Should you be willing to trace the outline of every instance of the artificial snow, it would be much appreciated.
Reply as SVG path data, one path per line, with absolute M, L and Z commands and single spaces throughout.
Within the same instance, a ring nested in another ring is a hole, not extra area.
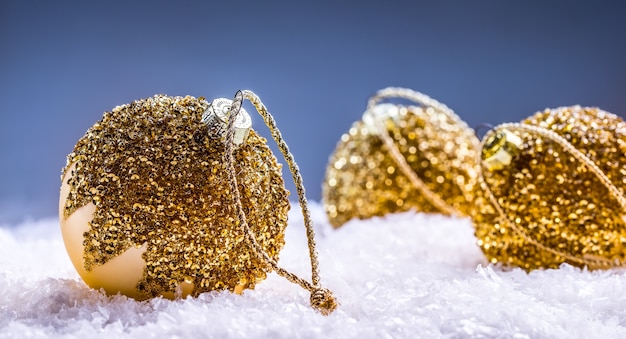
M 605 338 L 626 338 L 626 271 L 622 269 L 603 271 L 589 271 L 564 265 L 559 270 L 539 270 L 527 273 L 519 269 L 505 270 L 500 267 L 489 265 L 476 245 L 471 224 L 468 220 L 410 212 L 362 221 L 352 221 L 336 231 L 330 227 L 320 206 L 314 203 L 311 210 L 315 224 L 323 286 L 332 290 L 341 304 L 330 316 L 324 317 L 309 307 L 309 293 L 275 274 L 241 296 L 223 292 L 205 293 L 199 297 L 172 301 L 159 298 L 141 303 L 123 296 L 107 296 L 86 286 L 74 270 L 65 251 L 56 218 L 0 227 L 0 338 L 110 338 L 123 337 L 146 338 L 330 338 Z M 310 280 L 306 241 L 298 206 L 293 206 L 280 265 Z

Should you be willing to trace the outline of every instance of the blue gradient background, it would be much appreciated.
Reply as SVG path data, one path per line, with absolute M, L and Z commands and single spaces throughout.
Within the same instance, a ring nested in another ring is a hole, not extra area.
M 419 90 L 447 104 L 471 125 L 516 121 L 546 107 L 577 104 L 598 106 L 623 116 L 626 108 L 626 2 L 520 1 L 260 1 L 256 2 L 122 1 L 0 1 L 0 223 L 14 223 L 26 218 L 56 216 L 60 171 L 67 155 L 86 130 L 112 107 L 157 93 L 231 98 L 237 89 L 251 89 L 260 95 L 276 119 L 301 168 L 310 199 L 319 200 L 326 162 L 341 134 L 361 116 L 368 96 L 385 86 L 403 86 Z M 268 137 L 260 118 L 255 118 L 255 127 Z

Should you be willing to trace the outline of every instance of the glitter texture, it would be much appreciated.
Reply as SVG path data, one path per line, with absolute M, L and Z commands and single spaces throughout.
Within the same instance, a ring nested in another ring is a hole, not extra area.
M 481 210 L 474 218 L 478 244 L 492 263 L 501 263 L 507 266 L 518 266 L 529 270 L 539 268 L 555 268 L 564 262 L 579 266 L 587 265 L 591 268 L 605 268 L 622 264 L 626 258 L 626 224 L 624 220 L 624 211 L 619 202 L 588 166 L 553 140 L 531 132 L 513 131 L 523 141 L 509 163 L 501 169 L 483 167 L 486 186 L 492 193 L 503 213 L 501 218 L 492 204 L 480 200 Z M 623 195 L 622 187 L 626 184 L 626 125 L 618 116 L 598 109 L 573 106 L 539 112 L 523 121 L 522 125 L 538 126 L 558 134 L 593 162 L 618 190 Z
M 77 209 L 89 203 L 95 204 L 96 210 L 88 232 L 84 234 L 84 258 L 87 271 L 105 263 L 133 246 L 148 246 L 142 257 L 148 265 L 137 287 L 141 298 L 148 298 L 174 291 L 181 282 L 195 284 L 194 295 L 213 290 L 233 290 L 239 284 L 252 289 L 258 281 L 263 280 L 270 269 L 264 261 L 256 256 L 244 239 L 244 231 L 240 229 L 227 179 L 226 166 L 223 162 L 224 144 L 208 135 L 208 126 L 200 121 L 209 104 L 203 98 L 158 96 L 116 107 L 88 130 L 70 155 L 64 173 L 74 162 L 76 166 L 68 182 L 71 190 L 65 204 L 64 217 L 68 217 Z M 246 142 L 235 150 L 235 165 L 241 198 L 249 224 L 258 242 L 271 259 L 277 260 L 283 244 L 289 204 L 280 167 L 263 138 L 251 130 Z
M 323 202 L 331 224 L 337 227 L 354 218 L 364 219 L 412 209 L 428 213 L 443 212 L 433 205 L 427 197 L 414 187 L 408 177 L 404 175 L 382 142 L 380 137 L 372 133 L 363 121 L 356 121 L 347 133 L 343 135 L 329 161 L 323 186 Z M 477 148 L 478 141 L 472 130 L 463 123 L 444 113 L 431 107 L 398 106 L 399 112 L 397 118 L 389 118 L 384 121 L 386 129 L 410 167 L 431 191 L 438 196 L 461 215 L 467 216 L 473 214 L 475 196 L 480 195 L 477 175 L 478 171 Z

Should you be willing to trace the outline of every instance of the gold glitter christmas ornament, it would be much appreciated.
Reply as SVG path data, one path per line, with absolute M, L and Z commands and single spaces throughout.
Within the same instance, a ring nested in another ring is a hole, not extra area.
M 492 129 L 482 140 L 480 181 L 488 199 L 481 202 L 481 211 L 474 216 L 478 244 L 490 261 L 508 266 L 518 266 L 528 270 L 540 268 L 555 268 L 564 263 L 596 269 L 622 266 L 626 259 L 626 200 L 623 188 L 626 183 L 626 123 L 618 116 L 595 108 L 575 106 L 544 110 L 519 123 L 503 124 Z
M 324 314 L 329 314 L 337 305 L 330 291 L 320 286 L 313 230 L 299 170 L 270 114 L 255 94 L 249 91 L 239 91 L 234 100 L 218 99 L 209 104 L 204 98 L 156 96 L 116 107 L 89 129 L 68 157 L 67 165 L 63 171 L 59 207 L 62 233 L 68 254 L 81 277 L 91 287 L 104 290 L 109 294 L 120 293 L 140 300 L 160 296 L 169 298 L 191 296 L 214 290 L 227 290 L 238 293 L 251 289 L 272 270 L 311 291 L 312 305 Z M 250 100 L 265 120 L 288 163 L 297 187 L 299 199 L 305 218 L 313 275 L 313 284 L 288 272 L 277 265 L 278 255 L 284 244 L 284 234 L 290 205 L 282 177 L 281 169 L 265 140 L 252 129 L 250 115 L 240 107 L 244 98 Z
M 363 219 L 411 209 L 423 212 L 462 216 L 472 215 L 475 208 L 474 200 L 479 193 L 478 176 L 478 160 L 479 141 L 472 130 L 448 107 L 421 93 L 406 88 L 387 88 L 379 91 L 369 100 L 367 109 L 361 121 L 354 122 L 348 133 L 343 135 L 329 161 L 323 186 L 323 203 L 331 224 L 337 227 L 354 218 Z M 421 106 L 409 106 L 377 102 L 387 98 L 397 98 L 411 101 Z

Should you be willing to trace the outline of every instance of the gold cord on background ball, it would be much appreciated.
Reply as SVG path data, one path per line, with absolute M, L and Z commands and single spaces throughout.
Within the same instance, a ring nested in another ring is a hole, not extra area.
M 521 122 L 498 125 L 484 137 L 482 142 L 480 183 L 488 199 L 474 219 L 479 246 L 491 262 L 521 267 L 527 270 L 539 268 L 556 268 L 565 262 L 594 269 L 604 269 L 623 265 L 626 259 L 626 199 L 621 188 L 626 182 L 626 123 L 616 115 L 591 107 L 572 106 L 544 110 Z
M 367 108 L 362 120 L 354 123 L 348 133 L 344 134 L 330 158 L 323 187 L 323 203 L 332 226 L 339 227 L 351 219 L 364 219 L 412 209 L 421 212 L 460 216 L 470 216 L 475 212 L 475 198 L 479 196 L 477 152 L 479 148 L 479 141 L 472 130 L 447 106 L 421 93 L 405 88 L 390 87 L 379 91 L 369 99 Z M 408 106 L 385 103 L 380 105 L 380 100 L 393 98 L 408 100 L 421 106 Z

